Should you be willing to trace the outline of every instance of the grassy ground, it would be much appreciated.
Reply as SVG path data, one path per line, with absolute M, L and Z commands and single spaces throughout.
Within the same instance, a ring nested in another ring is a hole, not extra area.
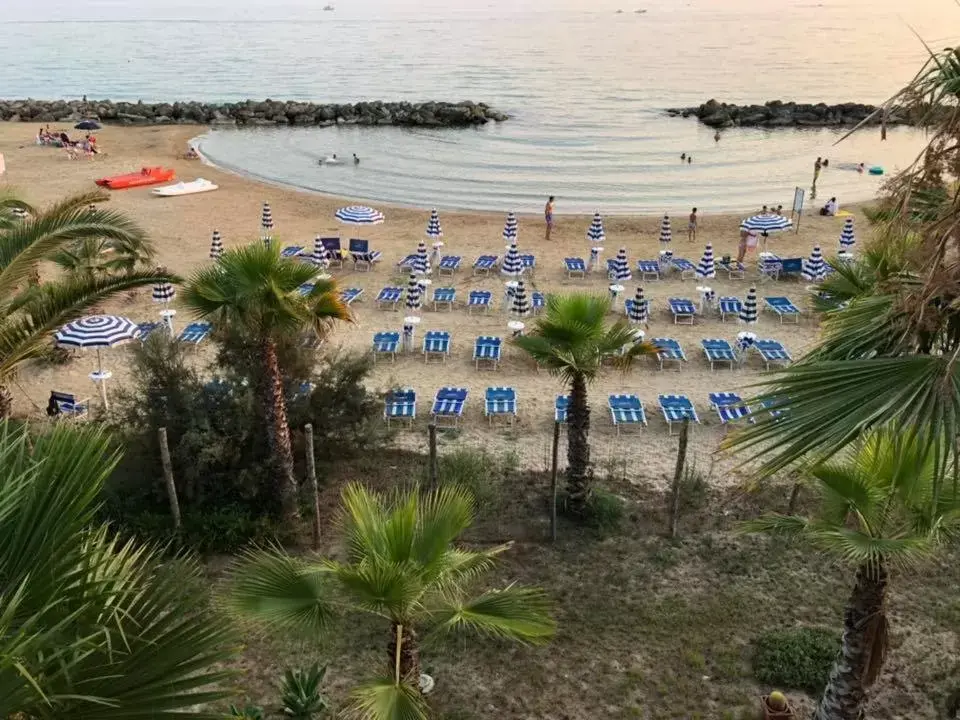
M 764 509 L 785 509 L 790 488 L 773 486 L 752 492 L 711 493 L 708 482 L 688 486 L 679 540 L 666 539 L 666 498 L 644 486 L 643 477 L 627 477 L 614 468 L 600 481 L 628 503 L 620 530 L 603 534 L 561 523 L 559 542 L 548 544 L 547 477 L 517 474 L 509 457 L 492 458 L 457 452 L 450 446 L 441 449 L 445 476 L 459 476 L 481 496 L 481 518 L 466 540 L 477 544 L 517 541 L 493 581 L 543 585 L 555 601 L 560 632 L 547 647 L 528 648 L 474 638 L 447 639 L 424 650 L 424 668 L 436 677 L 435 706 L 445 720 L 582 720 L 586 718 L 675 720 L 756 718 L 760 688 L 751 676 L 752 641 L 763 631 L 807 625 L 839 629 L 843 604 L 850 587 L 850 573 L 804 548 L 736 533 L 737 522 Z M 957 634 L 960 617 L 960 553 L 950 553 L 915 575 L 893 578 L 890 602 L 893 640 L 885 671 L 875 687 L 869 715 L 874 720 L 938 718 L 946 694 L 959 684 Z M 284 667 L 328 662 L 328 691 L 336 706 L 342 706 L 353 683 L 382 669 L 386 662 L 386 626 L 366 618 L 346 618 L 338 629 L 318 643 L 267 636 L 251 628 L 239 668 L 244 672 L 239 682 L 249 701 L 276 711 L 276 682 Z M 396 478 L 418 478 L 424 473 L 421 457 L 387 453 L 342 466 L 327 481 L 325 507 L 336 507 L 337 487 L 349 478 L 384 484 Z M 783 688 L 801 709 L 810 709 L 812 701 L 801 692 Z

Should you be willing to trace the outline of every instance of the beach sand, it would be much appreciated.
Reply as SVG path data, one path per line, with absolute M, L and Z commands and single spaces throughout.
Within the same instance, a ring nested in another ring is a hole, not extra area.
M 309 252 L 315 234 L 340 234 L 343 240 L 358 235 L 353 228 L 338 226 L 333 211 L 351 201 L 264 184 L 181 158 L 189 139 L 203 132 L 199 127 L 107 128 L 96 133 L 104 154 L 91 161 L 70 161 L 62 150 L 35 145 L 33 124 L 0 123 L 0 151 L 6 159 L 7 174 L 0 176 L 0 188 L 15 188 L 27 201 L 42 206 L 70 194 L 95 190 L 93 179 L 161 164 L 174 167 L 180 180 L 207 178 L 221 187 L 215 192 L 176 198 L 156 198 L 145 188 L 112 192 L 110 205 L 130 215 L 147 230 L 155 246 L 158 263 L 185 277 L 208 260 L 211 232 L 217 228 L 227 248 L 258 240 L 261 203 L 270 202 L 277 238 L 285 245 L 302 245 Z M 519 351 L 508 347 L 499 371 L 477 371 L 470 356 L 477 335 L 508 336 L 507 316 L 501 309 L 504 279 L 499 275 L 472 277 L 471 264 L 480 253 L 503 254 L 503 214 L 442 212 L 444 253 L 464 256 L 462 270 L 442 286 L 455 285 L 460 303 L 471 289 L 491 289 L 495 305 L 489 315 L 468 314 L 461 305 L 451 312 L 424 309 L 417 339 L 430 329 L 450 330 L 453 340 L 452 355 L 445 365 L 425 365 L 420 353 L 378 364 L 371 381 L 378 391 L 402 384 L 418 390 L 418 419 L 412 431 L 399 431 L 395 442 L 407 448 L 426 449 L 425 427 L 433 395 L 443 385 L 467 387 L 470 392 L 461 432 L 445 436 L 444 447 L 466 444 L 491 450 L 516 452 L 523 468 L 548 468 L 555 396 L 563 390 L 558 380 L 536 369 Z M 762 378 L 756 355 L 743 369 L 710 371 L 699 344 L 707 336 L 733 340 L 742 328 L 735 320 L 722 324 L 717 316 L 698 317 L 694 326 L 674 325 L 667 309 L 667 297 L 699 299 L 694 280 L 681 281 L 671 274 L 668 279 L 641 283 L 654 306 L 648 337 L 674 337 L 682 343 L 688 359 L 681 371 L 658 371 L 653 360 L 642 360 L 628 375 L 609 369 L 591 387 L 593 462 L 634 482 L 664 483 L 672 475 L 678 438 L 669 435 L 657 405 L 658 393 L 682 393 L 693 399 L 703 423 L 693 432 L 692 455 L 716 483 L 735 483 L 734 459 L 713 456 L 724 430 L 709 406 L 708 392 L 746 389 Z M 384 259 L 373 272 L 332 271 L 342 286 L 364 288 L 363 298 L 353 305 L 357 324 L 340 326 L 325 344 L 326 351 L 368 348 L 374 331 L 401 329 L 403 313 L 376 309 L 375 296 L 384 285 L 405 286 L 408 275 L 395 266 L 424 236 L 429 210 L 375 205 L 387 215 L 385 224 L 361 231 Z M 545 243 L 543 216 L 519 216 L 519 248 L 537 256 L 537 270 L 528 284 L 541 292 L 608 292 L 605 274 L 595 273 L 584 279 L 566 279 L 562 258 L 590 255 L 585 235 L 591 217 L 563 215 L 563 197 L 559 197 L 552 240 Z M 14 387 L 16 413 L 40 418 L 51 388 L 96 398 L 96 390 L 87 376 L 96 367 L 92 352 L 61 367 L 35 366 L 22 373 Z M 706 242 L 713 242 L 715 256 L 736 255 L 740 215 L 702 215 L 696 244 L 687 242 L 685 216 L 673 216 L 674 254 L 698 262 Z M 630 261 L 657 257 L 660 217 L 607 216 L 604 260 L 626 246 Z M 799 232 L 772 236 L 768 248 L 784 256 L 806 256 L 817 242 L 828 256 L 836 252 L 842 219 L 804 215 Z M 816 339 L 817 325 L 808 312 L 798 325 L 782 325 L 772 313 L 762 311 L 753 332 L 782 341 L 796 358 Z M 519 393 L 519 419 L 515 427 L 490 427 L 483 413 L 483 392 L 487 386 L 513 385 Z M 636 393 L 644 401 L 650 426 L 646 430 L 626 429 L 619 437 L 611 423 L 605 400 L 610 393 Z M 158 310 L 146 288 L 135 298 L 118 298 L 103 307 L 139 321 L 157 320 Z M 761 284 L 758 296 L 786 294 L 807 311 L 809 294 L 801 280 Z M 106 350 L 103 364 L 114 373 L 111 388 L 130 381 L 127 349 Z M 747 280 L 731 281 L 722 274 L 708 283 L 719 295 L 743 295 L 756 277 L 751 265 Z M 198 365 L 208 363 L 213 350 L 209 345 L 197 352 Z M 182 308 L 175 319 L 178 330 L 191 319 Z M 791 198 L 757 198 L 758 205 L 772 201 L 789 206 Z M 856 211 L 860 243 L 868 227 Z M 821 197 L 829 197 L 828 176 L 821 176 Z M 625 295 L 632 298 L 639 280 L 628 281 Z M 344 169 L 318 167 L 318 173 Z

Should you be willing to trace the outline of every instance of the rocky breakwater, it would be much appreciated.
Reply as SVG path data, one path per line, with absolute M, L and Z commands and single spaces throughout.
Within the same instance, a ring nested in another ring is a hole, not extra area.
M 813 104 L 777 101 L 771 101 L 761 105 L 739 105 L 724 103 L 712 99 L 698 107 L 686 108 L 673 108 L 666 111 L 669 115 L 684 117 L 694 116 L 702 123 L 714 128 L 745 127 L 806 127 L 853 126 L 866 120 L 870 124 L 879 125 L 882 119 L 874 106 L 856 103 L 844 103 L 832 105 L 821 103 Z M 894 110 L 888 113 L 886 119 L 886 125 L 912 125 L 908 118 Z
M 61 101 L 23 100 L 0 100 L 0 120 L 42 123 L 55 122 L 76 122 L 83 119 L 93 119 L 103 123 L 125 125 L 155 125 L 188 124 L 250 126 L 280 126 L 387 125 L 429 127 L 465 127 L 506 120 L 505 114 L 483 103 L 464 102 L 361 102 L 353 104 L 317 104 L 305 102 L 267 100 L 230 103 L 176 102 L 172 103 L 114 102 L 107 100 L 84 100 Z

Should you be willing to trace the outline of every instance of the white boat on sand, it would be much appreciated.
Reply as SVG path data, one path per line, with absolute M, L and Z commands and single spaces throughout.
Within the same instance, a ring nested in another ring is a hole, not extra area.
M 217 185 L 203 178 L 199 178 L 190 182 L 180 182 L 170 185 L 152 189 L 152 194 L 164 197 L 168 197 L 193 194 L 211 191 L 218 189 Z

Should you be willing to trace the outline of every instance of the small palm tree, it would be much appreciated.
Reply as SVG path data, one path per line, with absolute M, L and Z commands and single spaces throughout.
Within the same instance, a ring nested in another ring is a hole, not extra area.
M 312 561 L 287 555 L 278 550 L 255 550 L 247 553 L 232 570 L 230 602 L 236 611 L 282 630 L 320 635 L 338 610 L 366 613 L 387 620 L 385 674 L 354 691 L 355 714 L 364 720 L 419 720 L 427 717 L 427 707 L 419 690 L 421 634 L 471 630 L 483 635 L 533 643 L 545 642 L 555 631 L 541 590 L 513 585 L 472 595 L 469 587 L 494 566 L 497 556 L 509 546 L 475 551 L 456 546 L 455 541 L 472 522 L 474 515 L 472 497 L 462 488 L 447 485 L 423 495 L 416 491 L 386 497 L 351 483 L 342 493 L 346 561 L 327 559 Z
M 747 523 L 746 528 L 751 531 L 799 537 L 848 566 L 854 571 L 854 585 L 845 610 L 841 648 L 815 715 L 815 720 L 859 720 L 863 714 L 867 691 L 879 674 L 887 648 L 888 626 L 885 604 L 890 569 L 908 570 L 934 553 L 943 542 L 955 538 L 960 526 L 960 496 L 956 487 L 946 488 L 940 481 L 945 467 L 953 467 L 926 438 L 911 431 L 888 428 L 868 435 L 838 461 L 813 467 L 810 471 L 821 500 L 819 511 L 812 517 L 772 515 Z
M 282 474 L 281 499 L 285 519 L 295 520 L 299 517 L 298 498 L 282 374 L 276 345 L 281 337 L 299 336 L 304 330 L 311 329 L 319 336 L 327 334 L 334 321 L 351 321 L 351 314 L 340 298 L 335 283 L 330 279 L 314 280 L 317 271 L 313 266 L 281 257 L 279 247 L 266 247 L 260 242 L 249 246 L 228 251 L 213 265 L 198 270 L 190 279 L 182 295 L 182 302 L 200 318 L 212 318 L 256 338 L 261 347 L 261 357 L 266 377 L 270 378 L 269 398 L 265 398 L 265 417 L 270 418 L 273 426 L 269 435 L 279 470 Z M 314 286 L 306 293 L 303 286 L 312 281 Z
M 512 341 L 549 372 L 561 378 L 571 388 L 567 419 L 568 456 L 567 491 L 570 510 L 576 514 L 584 511 L 591 492 L 589 471 L 590 457 L 589 441 L 590 413 L 586 388 L 599 374 L 605 363 L 611 363 L 625 370 L 641 355 L 656 355 L 656 348 L 647 342 L 636 342 L 636 330 L 623 319 L 609 325 L 605 322 L 612 305 L 607 297 L 579 294 L 548 296 L 545 315 L 537 321 L 531 333 L 516 338 Z

